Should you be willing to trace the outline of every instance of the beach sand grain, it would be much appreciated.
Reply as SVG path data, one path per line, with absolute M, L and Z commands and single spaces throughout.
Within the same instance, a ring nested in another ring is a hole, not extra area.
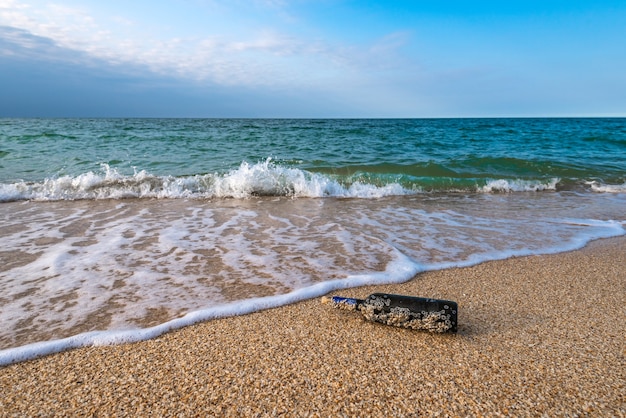
M 336 310 L 317 299 L 243 316 L 205 322 L 169 333 L 153 340 L 132 344 L 78 349 L 0 368 L 0 416 L 68 416 L 72 415 L 117 416 L 406 416 L 626 416 L 626 237 L 596 241 L 581 250 L 553 255 L 522 257 L 485 263 L 476 266 L 423 273 L 405 284 L 350 289 L 332 294 L 362 298 L 375 291 L 456 300 L 459 305 L 459 332 L 455 334 L 430 334 L 363 321 L 358 313 Z

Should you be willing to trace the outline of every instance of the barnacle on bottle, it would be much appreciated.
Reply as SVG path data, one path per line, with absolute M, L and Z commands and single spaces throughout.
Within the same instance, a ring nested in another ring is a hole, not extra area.
M 380 294 L 373 294 L 364 300 L 334 296 L 330 301 L 335 308 L 352 311 L 358 311 L 368 320 L 393 326 L 439 333 L 450 332 L 456 332 L 457 316 L 457 306 L 455 302 L 440 300 L 398 295 Z M 323 299 L 323 303 L 328 303 L 330 299 Z

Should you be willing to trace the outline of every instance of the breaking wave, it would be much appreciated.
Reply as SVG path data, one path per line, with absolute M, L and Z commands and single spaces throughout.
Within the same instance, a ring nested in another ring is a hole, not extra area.
M 243 199 L 255 196 L 276 196 L 317 198 L 326 197 L 353 198 L 376 198 L 423 193 L 441 192 L 500 193 L 554 191 L 562 180 L 558 178 L 536 179 L 501 179 L 419 178 L 413 177 L 407 180 L 406 176 L 391 174 L 385 176 L 364 174 L 342 175 L 312 172 L 275 163 L 270 159 L 254 164 L 243 162 L 237 168 L 224 173 L 211 173 L 188 176 L 158 176 L 142 170 L 126 176 L 107 164 L 101 164 L 101 172 L 88 172 L 74 176 L 63 176 L 36 182 L 19 181 L 0 185 L 0 202 L 26 200 L 43 201 L 142 198 L 232 198 Z M 616 192 L 626 192 L 626 186 L 606 186 L 593 183 L 589 186 L 593 191 Z
M 593 191 L 597 192 L 606 193 L 626 193 L 626 183 L 619 185 L 604 184 L 594 181 L 588 183 Z

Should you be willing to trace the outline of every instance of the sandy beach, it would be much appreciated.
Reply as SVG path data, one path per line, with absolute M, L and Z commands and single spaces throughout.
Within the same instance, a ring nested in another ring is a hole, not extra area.
M 210 321 L 175 331 L 150 341 L 133 344 L 78 349 L 0 369 L 0 416 L 356 416 L 626 416 L 626 237 L 593 242 L 582 250 L 554 255 L 524 257 L 485 263 L 477 266 L 424 273 L 401 285 L 356 288 L 333 294 L 362 298 L 376 291 L 455 300 L 459 305 L 459 333 L 435 335 L 366 322 L 356 313 L 336 310 L 317 299 L 249 315 Z

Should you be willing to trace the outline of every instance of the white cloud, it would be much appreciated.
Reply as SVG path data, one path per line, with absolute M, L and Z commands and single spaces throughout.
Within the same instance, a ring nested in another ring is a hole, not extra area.
M 74 50 L 116 65 L 143 66 L 156 73 L 201 81 L 208 81 L 224 85 L 258 86 L 323 86 L 329 83 L 349 83 L 366 76 L 360 69 L 375 68 L 384 54 L 387 65 L 391 51 L 399 47 L 405 41 L 406 35 L 401 33 L 391 35 L 369 49 L 335 44 L 319 39 L 303 39 L 278 28 L 266 28 L 258 21 L 256 25 L 248 25 L 253 17 L 245 16 L 242 22 L 232 21 L 232 31 L 219 31 L 225 22 L 211 21 L 212 16 L 206 16 L 204 27 L 186 28 L 168 38 L 165 34 L 173 31 L 157 31 L 167 26 L 166 22 L 138 22 L 118 10 L 111 17 L 86 7 L 75 7 L 44 1 L 32 0 L 28 3 L 16 0 L 0 0 L 0 24 L 25 30 L 34 35 L 50 39 L 58 46 Z M 284 1 L 256 1 L 257 8 L 262 6 L 277 9 L 277 13 L 285 14 Z M 245 31 L 239 26 L 247 26 Z

